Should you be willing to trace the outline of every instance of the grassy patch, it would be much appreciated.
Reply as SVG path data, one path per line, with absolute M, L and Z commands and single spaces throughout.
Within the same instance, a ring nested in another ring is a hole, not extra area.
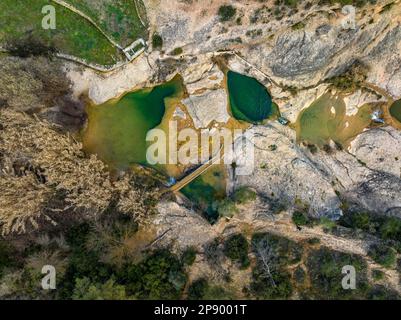
M 119 0 L 99 0 L 95 1 L 89 0 L 65 0 L 69 3 L 93 19 L 96 24 L 107 34 L 123 47 L 127 46 L 139 38 L 147 38 L 147 32 L 146 27 L 147 23 L 145 14 L 138 13 L 137 9 L 144 5 L 141 4 L 142 0 L 123 1 Z
M 3 16 L 0 22 L 0 44 L 5 47 L 7 43 L 11 45 L 29 40 L 33 38 L 40 42 L 45 46 L 54 48 L 63 53 L 70 54 L 88 61 L 104 65 L 112 65 L 122 59 L 120 52 L 110 44 L 108 40 L 91 24 L 83 18 L 72 12 L 48 0 L 32 0 L 28 3 L 24 1 L 3 0 L 0 4 L 0 10 Z M 46 30 L 42 28 L 42 20 L 44 16 L 41 12 L 43 6 L 50 4 L 56 7 L 56 30 Z

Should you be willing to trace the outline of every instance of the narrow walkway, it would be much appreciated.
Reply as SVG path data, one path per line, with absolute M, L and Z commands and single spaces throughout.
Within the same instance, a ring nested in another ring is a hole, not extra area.
M 220 150 L 216 156 L 206 162 L 194 171 L 185 177 L 174 185 L 168 189 L 168 191 L 173 192 L 177 192 L 183 188 L 202 174 L 206 172 L 212 165 L 219 163 L 222 157 L 220 153 L 221 153 L 221 148 Z

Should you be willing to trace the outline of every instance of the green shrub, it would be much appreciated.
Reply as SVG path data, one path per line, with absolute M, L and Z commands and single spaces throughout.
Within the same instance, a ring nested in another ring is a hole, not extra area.
M 380 235 L 382 239 L 384 239 L 401 240 L 401 219 L 394 217 L 388 217 L 382 225 L 381 224 L 380 231 Z
M 16 266 L 15 256 L 15 252 L 14 251 L 10 246 L 9 244 L 2 240 L 0 240 L 0 278 L 1 278 L 3 274 L 3 270 L 7 268 L 11 268 Z
M 161 49 L 163 45 L 163 40 L 161 36 L 159 34 L 155 33 L 154 35 L 153 33 L 152 40 L 152 45 L 153 49 Z
M 231 5 L 224 5 L 219 8 L 218 13 L 219 17 L 221 22 L 226 22 L 233 19 L 236 14 L 236 8 L 235 8 Z
M 206 279 L 202 278 L 195 281 L 189 286 L 188 291 L 188 300 L 226 300 L 234 298 L 232 294 L 223 288 L 219 286 L 210 286 Z
M 181 55 L 183 53 L 183 49 L 180 47 L 176 48 L 171 52 L 171 55 L 178 56 L 176 55 Z
M 77 300 L 127 300 L 128 298 L 125 291 L 125 287 L 121 285 L 116 284 L 112 278 L 103 284 L 96 283 L 92 283 L 87 277 L 82 279 L 76 279 L 76 283 L 73 294 L 72 299 Z
M 186 274 L 185 274 L 181 263 L 176 256 L 172 254 L 167 250 L 158 250 L 146 257 L 140 264 L 126 266 L 120 273 L 118 279 L 122 284 L 126 286 L 127 293 L 139 299 L 149 299 L 153 300 L 164 299 L 179 299 L 186 282 Z
M 242 268 L 246 268 L 249 266 L 250 262 L 248 257 L 248 253 L 249 247 L 247 239 L 241 234 L 231 235 L 225 242 L 224 245 L 224 254 L 233 261 L 239 263 Z
M 374 244 L 369 247 L 368 254 L 374 261 L 387 268 L 390 268 L 395 264 L 396 260 L 396 252 L 393 248 L 386 246 L 382 244 Z
M 372 300 L 399 300 L 400 296 L 397 291 L 391 289 L 383 286 L 381 285 L 377 285 L 372 288 L 369 291 L 367 295 L 367 299 Z
M 188 299 L 191 300 L 199 300 L 203 299 L 204 296 L 208 287 L 208 283 L 206 279 L 202 278 L 191 283 L 188 289 Z
M 372 272 L 372 277 L 375 281 L 379 281 L 384 279 L 385 274 L 381 270 L 375 269 Z
M 325 230 L 329 230 L 330 231 L 337 226 L 337 223 L 334 221 L 326 217 L 321 217 L 319 221 L 319 223 Z
M 299 284 L 303 284 L 305 281 L 306 277 L 306 273 L 304 269 L 300 266 L 299 266 L 295 269 L 294 273 L 294 277 L 295 281 Z
M 314 237 L 315 238 L 311 238 L 307 240 L 307 243 L 311 245 L 316 245 L 320 243 L 322 241 L 318 238 Z
M 240 204 L 244 204 L 248 203 L 252 201 L 255 201 L 257 196 L 256 192 L 251 189 L 247 187 L 242 187 L 238 189 L 234 192 L 233 199 L 236 203 Z
M 195 262 L 197 252 L 195 248 L 193 247 L 188 247 L 184 252 L 181 259 L 183 264 L 186 265 L 190 266 L 191 265 Z
M 216 203 L 217 209 L 215 210 L 217 210 L 219 217 L 223 217 L 230 218 L 234 216 L 239 211 L 235 204 L 231 199 L 227 198 L 225 199 L 220 201 Z
M 308 218 L 305 213 L 297 211 L 293 213 L 292 218 L 293 223 L 297 226 L 305 226 L 309 224 L 310 222 Z

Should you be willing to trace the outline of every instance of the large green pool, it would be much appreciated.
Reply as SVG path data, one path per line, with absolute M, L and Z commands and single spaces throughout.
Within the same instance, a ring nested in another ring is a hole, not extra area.
M 176 96 L 182 92 L 182 81 L 180 77 L 173 78 L 173 80 L 162 85 L 129 93 L 118 99 L 111 100 L 101 105 L 92 105 L 87 108 L 88 118 L 88 125 L 84 133 L 83 141 L 84 149 L 88 152 L 96 154 L 113 168 L 124 169 L 135 163 L 139 163 L 146 164 L 146 147 L 147 149 L 146 136 L 147 132 L 161 123 L 166 109 L 165 99 Z
M 231 112 L 234 118 L 252 123 L 258 123 L 268 118 L 274 114 L 275 109 L 272 103 L 272 98 L 264 85 L 263 85 L 255 79 L 232 71 L 228 71 L 227 76 L 227 82 Z

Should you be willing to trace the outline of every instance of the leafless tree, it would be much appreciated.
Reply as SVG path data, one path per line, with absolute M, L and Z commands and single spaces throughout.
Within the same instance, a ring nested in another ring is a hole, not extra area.
M 276 284 L 275 282 L 272 274 L 274 271 L 274 262 L 277 258 L 277 254 L 275 249 L 272 247 L 267 239 L 260 239 L 256 244 L 255 248 L 255 252 L 263 271 L 264 271 L 264 276 L 270 280 L 272 285 L 276 288 Z

